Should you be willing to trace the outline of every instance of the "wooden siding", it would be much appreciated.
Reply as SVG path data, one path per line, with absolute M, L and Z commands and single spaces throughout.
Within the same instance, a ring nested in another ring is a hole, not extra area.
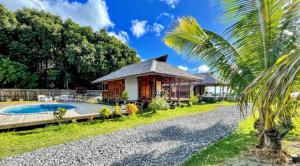
M 144 77 L 140 77 L 138 78 L 139 84 L 139 97 L 141 100 L 145 99 L 143 100 L 151 99 L 152 97 L 152 93 L 151 78 L 146 76 L 142 76 Z
M 142 100 L 151 100 L 156 94 L 156 81 L 160 81 L 162 83 L 164 79 L 163 78 L 162 76 L 152 75 L 148 75 L 150 76 L 144 76 L 138 77 L 139 85 L 139 98 Z
M 108 90 L 102 92 L 102 96 L 104 100 L 113 100 L 120 99 L 121 101 L 122 97 L 122 93 L 125 89 L 125 84 L 124 80 L 117 80 L 115 81 L 109 81 L 108 84 Z
M 138 100 L 149 102 L 153 97 L 157 96 L 161 96 L 167 93 L 169 96 L 169 100 L 173 99 L 177 99 L 177 100 L 185 98 L 185 99 L 190 97 L 190 92 L 191 92 L 190 88 L 191 84 L 190 84 L 189 80 L 180 79 L 172 77 L 168 77 L 157 75 L 149 75 L 145 76 L 141 76 L 137 78 L 138 80 Z M 110 81 L 108 83 L 108 89 L 107 91 L 103 91 L 102 95 L 104 100 L 122 100 L 122 93 L 125 89 L 125 80 L 123 79 L 124 80 Z M 185 82 L 185 85 L 180 84 Z

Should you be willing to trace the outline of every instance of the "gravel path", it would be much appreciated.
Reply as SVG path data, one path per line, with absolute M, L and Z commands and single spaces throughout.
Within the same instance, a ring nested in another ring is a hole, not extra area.
M 145 165 L 179 165 L 189 158 L 191 154 L 219 139 L 229 135 L 236 127 L 239 120 L 241 120 L 240 114 L 236 107 L 231 106 L 229 107 L 219 107 L 216 111 L 203 113 L 197 115 L 186 117 L 182 117 L 163 121 L 148 125 L 145 125 L 135 128 L 114 132 L 110 134 L 98 136 L 38 150 L 2 160 L 2 165 L 49 165 L 53 166 L 62 165 Z

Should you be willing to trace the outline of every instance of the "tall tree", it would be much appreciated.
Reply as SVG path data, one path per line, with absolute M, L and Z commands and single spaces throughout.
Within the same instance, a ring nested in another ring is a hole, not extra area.
M 5 87 L 16 88 L 32 88 L 36 86 L 36 82 L 37 80 L 36 76 L 29 73 L 28 68 L 28 67 L 24 65 L 17 62 L 15 62 L 5 58 L 1 58 L 0 61 L 0 82 L 1 88 Z
M 140 59 L 136 56 L 136 52 L 125 44 L 110 35 L 104 30 L 95 33 L 90 26 L 81 26 L 70 19 L 64 21 L 59 17 L 46 12 L 26 8 L 19 10 L 14 13 L 7 10 L 4 6 L 0 4 L 0 57 L 6 58 L 24 65 L 28 67 L 29 72 L 37 76 L 38 80 L 37 88 L 49 88 L 49 85 L 55 85 L 55 88 L 66 88 L 67 82 L 70 88 L 81 87 L 94 87 L 89 83 L 93 80 L 120 68 L 126 65 L 138 62 Z
M 240 111 L 244 111 L 251 96 L 257 95 L 254 100 L 253 111 L 258 110 L 263 128 L 261 135 L 261 142 L 260 146 L 273 149 L 273 150 L 280 149 L 280 146 L 273 146 L 281 140 L 273 137 L 279 138 L 280 131 L 276 130 L 278 124 L 275 123 L 274 118 L 278 117 L 277 111 L 277 107 L 272 108 L 277 101 L 269 102 L 270 98 L 265 95 L 269 93 L 262 93 L 262 87 L 256 86 L 258 80 L 262 80 L 267 75 L 271 75 L 276 70 L 274 66 L 280 57 L 286 55 L 288 60 L 293 56 L 299 57 L 299 8 L 300 0 L 255 0 L 251 1 L 247 0 L 224 0 L 223 3 L 225 10 L 224 19 L 229 25 L 225 32 L 225 38 L 211 31 L 201 28 L 195 19 L 191 17 L 184 17 L 180 19 L 176 27 L 165 36 L 164 40 L 167 45 L 181 53 L 193 58 L 203 58 L 214 69 L 218 71 L 224 79 L 228 80 L 230 87 L 238 94 L 242 94 Z M 268 88 L 264 92 L 269 90 L 277 92 L 283 90 L 282 87 L 277 87 L 269 81 Z M 287 107 L 281 111 L 287 115 L 296 108 L 294 107 Z M 293 83 L 297 77 L 288 77 Z M 254 86 L 257 93 L 250 93 Z M 293 69 L 294 75 L 299 75 L 298 71 Z M 263 74 L 270 70 L 274 71 L 268 74 Z M 283 96 L 289 96 L 290 90 Z M 278 79 L 275 74 L 273 79 Z M 286 84 L 290 87 L 292 84 Z

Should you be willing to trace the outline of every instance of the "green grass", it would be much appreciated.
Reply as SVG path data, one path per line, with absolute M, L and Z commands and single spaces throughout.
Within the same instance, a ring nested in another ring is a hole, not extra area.
M 182 165 L 188 166 L 211 165 L 223 165 L 219 163 L 221 163 L 228 159 L 233 158 L 239 156 L 243 152 L 255 147 L 258 142 L 258 140 L 253 127 L 254 122 L 254 118 L 252 116 L 240 122 L 238 127 L 236 131 L 232 134 L 224 139 L 220 140 L 213 144 L 208 146 L 206 149 L 200 151 L 193 154 L 191 158 Z M 287 141 L 290 143 L 291 141 L 295 143 L 296 142 L 300 142 L 300 109 L 297 117 L 293 118 L 293 123 L 295 127 L 292 131 L 291 130 L 285 138 L 284 138 L 283 142 Z
M 232 134 L 224 139 L 220 140 L 213 144 L 208 146 L 207 148 L 196 153 L 188 160 L 182 165 L 188 166 L 199 165 L 217 165 L 223 161 L 224 161 L 229 158 L 231 158 L 237 156 L 243 151 L 247 150 L 248 148 L 254 146 L 257 141 L 254 131 L 253 126 L 254 118 L 250 117 L 249 117 L 241 122 L 240 123 L 238 129 Z
M 139 125 L 152 123 L 163 120 L 177 117 L 181 116 L 185 116 L 192 115 L 213 110 L 219 106 L 226 105 L 234 105 L 231 103 L 221 102 L 214 104 L 196 105 L 191 107 L 177 108 L 173 110 L 159 111 L 156 113 L 147 112 L 139 114 L 133 117 L 124 117 L 117 119 L 112 119 L 104 121 L 97 120 L 93 122 L 86 122 L 65 124 L 61 126 L 54 125 L 43 128 L 40 128 L 31 130 L 15 132 L 6 132 L 0 133 L 0 158 L 6 157 L 34 150 L 39 148 L 46 147 L 67 142 L 97 135 L 106 134 L 115 131 L 128 128 L 135 127 Z

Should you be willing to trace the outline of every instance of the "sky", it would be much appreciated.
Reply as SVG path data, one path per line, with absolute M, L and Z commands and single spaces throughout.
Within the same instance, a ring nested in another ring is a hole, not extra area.
M 177 53 L 172 49 L 167 47 L 163 42 L 163 38 L 166 33 L 171 30 L 171 27 L 177 19 L 183 16 L 193 16 L 203 28 L 208 29 L 222 35 L 225 29 L 225 26 L 220 19 L 223 12 L 223 9 L 217 0 L 0 0 L 1 4 L 14 11 L 23 7 L 34 8 L 47 11 L 53 14 L 58 15 L 64 20 L 70 18 L 81 25 L 89 25 L 96 31 L 105 28 L 109 34 L 116 37 L 124 43 L 128 44 L 131 48 L 135 49 L 138 55 L 144 60 L 166 54 L 169 54 L 168 63 L 192 73 L 206 72 L 211 70 L 205 62 L 200 59 L 195 60 L 191 60 L 185 56 Z

